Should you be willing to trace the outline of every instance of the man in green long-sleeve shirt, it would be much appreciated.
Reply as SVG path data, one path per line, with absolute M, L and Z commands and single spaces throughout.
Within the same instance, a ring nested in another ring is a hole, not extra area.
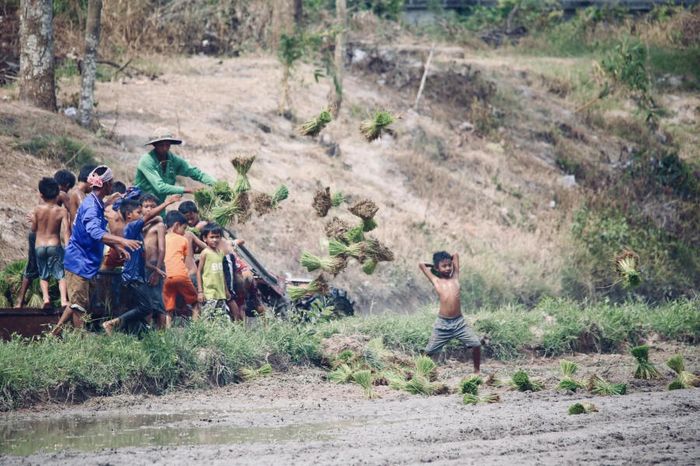
M 208 185 L 214 184 L 216 180 L 197 168 L 190 166 L 188 162 L 169 151 L 172 144 L 178 145 L 183 142 L 164 129 L 158 129 L 156 135 L 145 145 L 153 145 L 154 149 L 142 156 L 138 164 L 134 184 L 145 193 L 150 193 L 156 196 L 161 204 L 166 197 L 173 194 L 193 193 L 193 189 L 175 185 L 177 176 L 184 176 Z

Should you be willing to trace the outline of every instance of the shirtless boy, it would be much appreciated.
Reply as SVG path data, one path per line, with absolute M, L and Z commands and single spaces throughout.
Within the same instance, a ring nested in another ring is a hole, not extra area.
M 68 193 L 69 202 L 68 203 L 67 208 L 69 212 L 69 224 L 71 228 L 80 205 L 87 195 L 92 191 L 92 187 L 87 183 L 87 179 L 90 174 L 96 167 L 96 165 L 83 165 L 79 172 L 77 185 L 70 189 Z
M 146 283 L 154 304 L 158 304 L 157 308 L 154 312 L 153 318 L 156 319 L 160 328 L 165 327 L 165 311 L 162 293 L 165 276 L 165 267 L 164 263 L 165 253 L 165 241 L 166 227 L 161 216 L 155 216 L 150 221 L 146 222 L 143 229 L 144 245 L 144 254 L 146 273 Z M 142 213 L 147 217 L 159 204 L 157 197 L 151 194 L 144 194 L 141 199 Z
M 45 177 L 40 180 L 38 188 L 43 202 L 33 210 L 32 217 L 32 231 L 36 234 L 35 249 L 36 259 L 40 277 L 40 284 L 43 298 L 44 308 L 50 307 L 49 286 L 48 279 L 53 278 L 59 281 L 60 298 L 62 306 L 68 306 L 68 301 L 64 276 L 64 250 L 61 244 L 61 235 L 63 231 L 64 243 L 67 244 L 70 237 L 67 227 L 68 219 L 68 211 L 57 203 L 60 191 L 58 183 L 52 178 Z
M 461 341 L 467 348 L 471 348 L 475 375 L 480 373 L 480 366 L 481 346 L 480 341 L 474 333 L 472 329 L 467 326 L 461 313 L 459 273 L 459 258 L 457 254 L 451 255 L 443 250 L 434 254 L 432 264 L 420 263 L 419 267 L 433 285 L 438 295 L 440 304 L 438 316 L 433 328 L 432 334 L 425 350 L 426 354 L 432 357 L 438 353 L 451 339 L 455 338 Z

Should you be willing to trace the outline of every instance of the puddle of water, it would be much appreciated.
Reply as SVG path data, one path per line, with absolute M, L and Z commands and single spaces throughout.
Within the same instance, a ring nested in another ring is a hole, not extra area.
M 231 426 L 222 418 L 213 418 L 208 413 L 152 414 L 100 417 L 78 416 L 40 420 L 13 421 L 0 425 L 0 454 L 23 456 L 30 455 L 41 451 L 49 453 L 68 450 L 93 451 L 104 449 L 131 447 L 198 445 L 211 445 L 298 440 L 326 440 L 334 438 L 329 431 L 358 423 L 328 423 L 300 424 L 277 427 L 249 427 Z

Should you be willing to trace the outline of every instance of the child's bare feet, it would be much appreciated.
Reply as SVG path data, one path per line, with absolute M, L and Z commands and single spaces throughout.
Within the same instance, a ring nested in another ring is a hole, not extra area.
M 50 301 L 45 301 L 43 304 L 42 308 L 44 309 L 48 309 L 52 308 L 52 305 Z

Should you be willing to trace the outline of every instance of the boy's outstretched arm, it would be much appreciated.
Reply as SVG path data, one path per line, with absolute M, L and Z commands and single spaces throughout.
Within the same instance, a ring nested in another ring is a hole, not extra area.
M 67 246 L 71 235 L 70 222 L 69 218 L 71 218 L 67 209 L 63 209 L 62 215 L 61 230 L 63 236 L 63 240 L 64 246 Z
M 179 201 L 182 197 L 182 195 L 176 194 L 177 195 L 172 195 L 166 198 L 164 202 L 151 210 L 148 214 L 144 215 L 143 222 L 147 223 L 158 215 L 168 206 L 174 203 Z
M 460 270 L 459 255 L 456 253 L 452 255 L 453 271 L 453 276 L 459 276 Z

